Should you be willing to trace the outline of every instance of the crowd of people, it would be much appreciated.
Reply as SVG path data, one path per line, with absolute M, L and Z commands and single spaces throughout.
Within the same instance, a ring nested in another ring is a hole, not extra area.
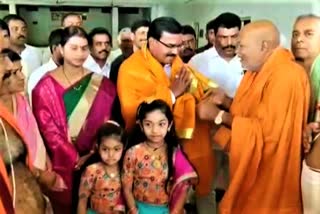
M 61 28 L 52 31 L 48 39 L 48 53 L 42 54 L 34 47 L 27 44 L 28 26 L 23 18 L 15 14 L 6 15 L 0 23 L 0 213 L 64 214 L 79 213 L 180 214 L 187 213 L 210 214 L 277 214 L 319 214 L 320 210 L 317 199 L 320 194 L 320 143 L 320 116 L 319 112 L 320 68 L 320 17 L 310 14 L 297 17 L 292 28 L 291 51 L 281 47 L 279 28 L 269 20 L 256 20 L 243 26 L 240 16 L 226 11 L 207 23 L 206 30 L 207 45 L 197 48 L 195 31 L 191 25 L 182 25 L 172 17 L 160 17 L 153 20 L 138 20 L 129 28 L 122 29 L 118 36 L 119 50 L 112 50 L 112 37 L 107 28 L 98 26 L 87 33 L 82 26 L 81 16 L 75 13 L 66 14 L 63 18 Z

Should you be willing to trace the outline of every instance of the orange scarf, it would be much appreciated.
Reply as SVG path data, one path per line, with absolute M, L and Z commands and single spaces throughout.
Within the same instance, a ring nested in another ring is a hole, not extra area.
M 142 50 L 145 59 L 149 61 L 150 65 L 150 69 L 155 71 L 155 73 L 163 73 L 161 82 L 166 82 L 168 87 L 170 86 L 170 82 L 172 82 L 183 66 L 185 66 L 189 72 L 192 79 L 189 91 L 178 98 L 177 99 L 173 108 L 174 120 L 178 137 L 182 139 L 191 139 L 193 135 L 195 127 L 196 121 L 196 105 L 198 101 L 202 98 L 206 90 L 210 88 L 217 88 L 218 85 L 195 70 L 188 65 L 184 64 L 180 57 L 176 57 L 173 62 L 171 68 L 170 81 L 168 79 L 164 71 L 162 66 L 151 54 L 146 45 Z

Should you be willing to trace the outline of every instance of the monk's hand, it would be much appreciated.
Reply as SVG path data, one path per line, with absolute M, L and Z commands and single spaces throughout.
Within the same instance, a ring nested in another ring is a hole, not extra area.
M 199 119 L 207 121 L 214 121 L 220 110 L 217 106 L 212 100 L 211 97 L 207 97 L 206 99 L 202 99 L 197 105 L 197 114 Z
M 218 106 L 223 106 L 224 109 L 229 110 L 230 107 L 232 102 L 232 99 L 228 97 L 224 91 L 220 88 L 212 88 L 208 90 L 204 97 L 205 98 L 210 97 L 210 98 L 214 104 L 216 104 Z
M 187 91 L 190 85 L 191 81 L 191 79 L 189 73 L 185 67 L 183 66 L 181 70 L 175 75 L 174 79 L 171 84 L 170 88 L 175 97 L 176 98 L 177 98 Z

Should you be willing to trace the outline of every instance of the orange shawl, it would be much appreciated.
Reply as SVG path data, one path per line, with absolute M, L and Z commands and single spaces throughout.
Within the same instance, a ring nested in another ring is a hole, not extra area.
M 230 185 L 220 205 L 220 214 L 248 214 L 257 213 L 261 214 L 278 213 L 302 214 L 301 205 L 300 185 L 302 134 L 303 128 L 306 124 L 308 111 L 310 92 L 308 77 L 303 68 L 296 64 L 290 52 L 284 49 L 278 48 L 268 59 L 259 72 L 247 72 L 242 81 L 232 104 L 231 109 L 233 120 L 231 131 L 225 127 L 220 128 L 214 138 L 217 143 L 229 150 L 230 164 Z
M 128 58 L 120 67 L 117 85 L 117 89 L 121 105 L 122 114 L 126 124 L 126 128 L 130 130 L 134 126 L 135 122 L 136 111 L 139 104 L 144 101 L 150 101 L 156 99 L 161 99 L 167 102 L 173 109 L 174 119 L 177 133 L 180 138 L 186 140 L 183 144 L 183 149 L 187 154 L 189 159 L 193 164 L 197 170 L 200 176 L 200 182 L 204 186 L 198 192 L 200 195 L 210 193 L 210 184 L 214 171 L 212 150 L 209 138 L 209 129 L 208 122 L 201 122 L 196 120 L 196 105 L 198 100 L 200 100 L 206 90 L 210 87 L 217 87 L 217 85 L 189 67 L 187 68 L 192 78 L 192 82 L 189 93 L 186 93 L 178 98 L 173 107 L 170 86 L 170 82 L 180 70 L 184 64 L 180 58 L 176 57 L 171 67 L 170 79 L 167 76 L 162 65 L 154 58 L 146 47 L 141 50 L 137 51 Z M 204 162 L 209 164 L 204 166 Z M 206 175 L 201 176 L 202 173 Z
M 192 81 L 189 92 L 179 97 L 176 101 L 174 110 L 176 128 L 179 137 L 185 139 L 191 139 L 194 131 L 196 115 L 195 106 L 204 94 L 204 91 L 212 87 L 218 87 L 216 84 L 189 66 L 184 64 L 180 57 L 176 57 L 171 67 L 170 80 L 167 76 L 162 65 L 154 58 L 146 47 L 136 52 L 125 61 L 121 66 L 119 72 L 119 76 L 117 84 L 117 88 L 121 104 L 121 108 L 127 128 L 131 130 L 135 123 L 136 109 L 139 104 L 144 101 L 150 101 L 156 99 L 161 99 L 167 102 L 172 107 L 172 99 L 170 89 L 170 81 L 172 81 L 183 66 L 186 66 L 190 74 Z M 188 117 L 183 116 L 188 115 Z

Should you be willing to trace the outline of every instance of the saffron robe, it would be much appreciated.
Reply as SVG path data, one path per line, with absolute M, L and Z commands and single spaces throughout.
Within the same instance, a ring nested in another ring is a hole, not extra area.
M 230 168 L 230 184 L 219 207 L 221 214 L 247 214 L 256 213 L 263 214 L 276 213 L 280 214 L 284 213 L 297 214 L 302 213 L 300 182 L 302 159 L 302 133 L 307 121 L 310 93 L 310 87 L 307 74 L 302 67 L 295 63 L 292 54 L 285 49 L 277 48 L 267 60 L 259 72 L 246 72 L 234 99 L 230 110 L 233 117 L 231 130 L 223 126 L 217 132 L 214 137 L 215 142 L 219 144 L 229 152 Z

